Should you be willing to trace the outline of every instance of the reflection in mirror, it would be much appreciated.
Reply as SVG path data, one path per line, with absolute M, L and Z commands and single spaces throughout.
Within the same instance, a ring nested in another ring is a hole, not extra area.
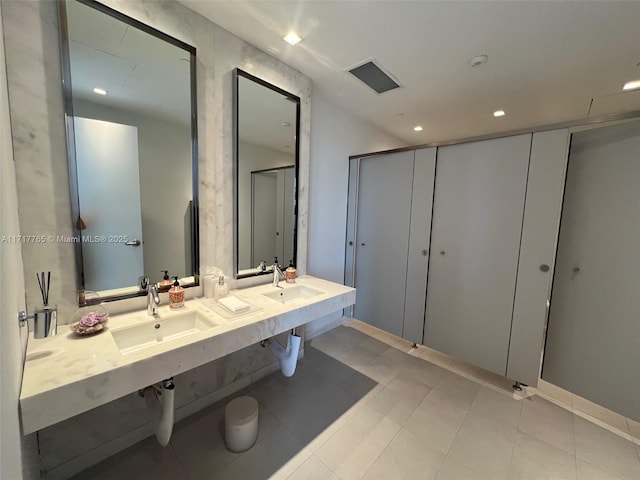
M 195 110 L 195 49 L 181 42 L 95 2 L 68 0 L 62 13 L 66 18 L 68 54 L 65 87 L 69 148 L 71 190 L 79 290 L 94 291 L 100 302 L 144 294 L 139 287 L 139 278 L 145 276 L 155 283 L 163 278 L 162 270 L 184 279 L 183 284 L 197 284 L 198 274 L 196 180 L 197 170 Z M 92 302 L 92 296 L 86 295 L 87 304 Z
M 235 98 L 236 116 L 235 135 L 236 147 L 235 170 L 236 177 L 235 210 L 237 231 L 235 240 L 236 278 L 267 273 L 276 256 L 280 264 L 296 263 L 296 206 L 297 194 L 296 185 L 298 162 L 298 139 L 300 99 L 295 96 L 240 70 L 236 70 L 235 81 Z

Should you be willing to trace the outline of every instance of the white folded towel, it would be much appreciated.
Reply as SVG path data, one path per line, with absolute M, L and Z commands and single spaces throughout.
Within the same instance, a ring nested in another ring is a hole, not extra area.
M 217 301 L 228 310 L 233 313 L 238 313 L 243 312 L 250 309 L 250 305 L 247 303 L 241 300 L 235 296 L 228 296 L 221 298 Z

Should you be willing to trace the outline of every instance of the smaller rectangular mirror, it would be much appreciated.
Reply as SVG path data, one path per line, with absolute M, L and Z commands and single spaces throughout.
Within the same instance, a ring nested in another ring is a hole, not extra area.
M 236 226 L 234 244 L 234 260 L 235 278 L 241 278 L 269 273 L 276 257 L 280 265 L 296 264 L 297 184 L 299 141 L 300 98 L 237 68 L 234 72 L 234 105 L 235 109 L 234 134 L 234 182 L 235 186 L 234 219 Z

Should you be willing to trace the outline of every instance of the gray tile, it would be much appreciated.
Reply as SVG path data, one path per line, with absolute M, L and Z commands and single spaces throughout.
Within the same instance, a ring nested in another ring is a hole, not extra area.
M 343 390 L 343 393 L 357 400 L 363 399 L 381 385 L 376 381 L 363 373 L 356 371 L 353 374 L 346 378 L 333 382 L 339 389 Z
M 481 385 L 452 372 L 446 371 L 442 375 L 434 387 L 433 392 L 437 392 L 441 391 L 446 392 L 454 398 L 457 403 L 471 405 L 474 401 L 481 387 Z
M 325 464 L 314 455 L 311 455 L 301 466 L 294 471 L 294 473 L 287 477 L 287 480 L 340 480 Z
M 470 412 L 466 417 L 449 451 L 449 456 L 454 460 L 468 467 L 482 478 L 501 480 L 508 478 L 507 473 L 515 441 L 515 433 L 510 433 L 508 429 L 497 427 L 490 421 L 477 415 L 472 417 Z
M 299 441 L 306 445 L 312 441 L 370 391 L 377 386 L 376 382 L 348 366 L 321 352 L 315 351 L 311 348 L 311 357 L 308 362 L 303 361 L 295 375 L 288 380 L 277 372 L 258 384 L 251 392 Z
M 381 354 L 389 348 L 387 344 L 377 339 L 368 336 L 365 340 L 361 341 L 358 345 L 359 347 L 364 349 L 377 356 Z
M 360 479 L 366 472 L 390 442 L 399 430 L 400 426 L 374 410 L 365 406 L 319 448 L 315 453 L 318 457 L 324 463 L 343 480 Z
M 179 460 L 193 480 L 210 478 L 211 473 L 235 461 L 241 454 L 230 452 L 226 447 L 224 436 L 224 406 L 226 402 L 216 408 L 209 408 L 191 416 L 175 425 L 171 440 L 171 444 Z M 268 437 L 281 426 L 280 422 L 271 415 L 264 407 L 260 405 L 259 416 L 258 436 L 257 443 Z
M 340 340 L 340 337 L 332 330 L 307 342 L 310 346 L 328 355 L 333 355 L 345 349 L 349 348 L 349 344 Z
M 576 456 L 597 467 L 624 480 L 636 480 L 640 478 L 640 461 L 634 444 L 629 441 L 575 415 L 574 421 Z
M 188 478 L 187 473 L 180 464 L 173 449 L 169 446 L 162 448 L 153 436 L 145 440 L 74 476 L 72 480 L 106 480 L 135 478 L 137 480 L 152 480 Z
M 311 340 L 310 342 L 312 346 L 328 354 L 334 354 L 354 347 L 370 339 L 371 337 L 353 328 L 343 326 L 339 326 Z
M 383 352 L 382 357 L 386 358 L 394 362 L 395 366 L 400 369 L 403 375 L 410 376 L 424 384 L 430 386 L 434 386 L 446 371 L 445 369 L 419 357 L 403 352 L 392 347 Z
M 381 355 L 386 358 L 393 362 L 398 368 L 403 368 L 410 359 L 417 360 L 417 359 L 412 357 L 405 352 L 393 347 L 388 347 Z
M 351 347 L 333 354 L 333 357 L 340 362 L 354 369 L 360 369 L 369 364 L 377 357 L 377 355 L 359 346 L 351 346 Z
M 538 396 L 532 396 L 523 400 L 523 408 L 518 428 L 521 431 L 550 444 L 562 449 L 571 454 L 575 454 L 575 440 L 573 426 L 573 413 L 550 402 Z
M 231 463 L 214 472 L 210 472 L 208 479 L 229 480 L 248 479 L 259 480 L 270 478 L 290 460 L 303 449 L 303 445 L 284 427 L 279 427 L 276 431 L 262 441 L 253 446 L 250 450 L 241 454 Z
M 330 333 L 335 337 L 336 341 L 342 343 L 346 345 L 352 345 L 361 343 L 371 338 L 372 337 L 364 333 L 357 329 L 348 326 L 340 325 L 330 331 Z
M 511 431 L 515 432 L 520 419 L 523 401 L 514 399 L 483 386 L 479 391 L 469 411 L 469 415 L 476 416 L 492 424 L 497 427 L 509 429 Z
M 247 390 L 247 394 L 253 396 L 273 414 L 277 417 L 280 411 L 296 408 L 299 403 L 299 399 L 307 396 L 311 396 L 327 387 L 331 383 L 328 379 L 310 367 L 300 364 L 296 370 L 295 374 L 290 378 L 285 377 L 278 371 L 266 377 L 253 385 Z
M 567 452 L 519 431 L 508 472 L 508 479 L 531 480 L 576 480 L 576 463 L 575 456 Z
M 422 479 L 429 480 L 434 479 L 445 458 L 444 454 L 421 443 L 419 438 L 405 429 L 401 429 L 373 464 L 364 477 L 365 480 L 413 479 Z
M 444 453 L 448 452 L 473 401 L 465 391 L 435 386 L 404 424 L 405 428 L 415 434 L 423 442 Z
M 386 416 L 398 424 L 404 423 L 412 414 L 416 408 L 430 391 L 430 387 L 424 385 L 413 378 L 400 375 L 395 378 L 379 392 L 376 396 L 372 398 L 368 405 Z
M 80 479 L 148 478 L 159 479 L 189 478 L 312 479 L 344 480 L 354 478 L 424 478 L 442 480 L 499 480 L 536 479 L 625 480 L 640 478 L 640 447 L 590 423 L 538 397 L 517 401 L 461 376 L 387 345 L 352 328 L 339 327 L 307 344 L 305 356 L 293 377 L 285 378 L 278 372 L 252 385 L 243 392 L 258 399 L 261 407 L 258 443 L 246 453 L 234 454 L 226 449 L 221 433 L 224 406 L 232 397 L 177 424 L 169 447 L 161 449 L 153 437 L 74 477 Z
M 295 396 L 293 401 L 287 404 L 286 408 L 278 408 L 278 406 L 269 406 L 275 415 L 289 430 L 293 435 L 305 445 L 311 442 L 333 423 L 355 405 L 359 398 L 349 391 L 330 383 L 325 385 L 320 389 L 315 389 L 311 392 Z
M 359 369 L 362 374 L 381 384 L 386 385 L 396 376 L 401 373 L 402 369 L 397 366 L 397 364 L 390 359 L 383 356 L 379 356 L 370 363 Z
M 447 457 L 437 475 L 436 480 L 487 480 L 486 478 L 482 478 L 465 466 L 448 457 Z
M 325 377 L 328 381 L 338 381 L 346 378 L 352 375 L 355 370 L 351 367 L 329 355 L 307 344 L 305 347 L 305 353 L 304 358 L 300 361 L 300 365 L 306 366 Z
M 577 459 L 577 476 L 579 480 L 621 480 L 620 477 L 615 476 L 581 459 Z

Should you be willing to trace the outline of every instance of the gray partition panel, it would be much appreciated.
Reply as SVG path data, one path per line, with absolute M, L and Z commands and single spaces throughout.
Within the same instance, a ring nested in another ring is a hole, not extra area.
M 637 379 L 640 359 L 640 124 L 635 122 L 575 133 L 572 137 L 549 319 L 542 378 L 576 394 L 636 420 L 640 420 L 640 384 Z
M 539 378 L 547 310 L 554 264 L 567 159 L 569 134 L 567 129 L 563 129 L 533 134 L 518 272 L 507 369 L 507 377 L 535 387 Z
M 354 317 L 399 336 L 402 335 L 406 280 L 406 273 L 410 220 L 412 180 L 414 163 L 414 151 L 407 151 L 371 157 L 361 160 L 359 171 L 355 281 L 357 291 L 357 299 L 354 308 Z
M 402 337 L 416 343 L 421 343 L 423 338 L 425 304 L 429 255 L 433 193 L 435 176 L 436 148 L 415 150 L 415 158 L 411 212 L 409 247 L 407 265 L 407 276 L 403 330 Z
M 346 243 L 345 248 L 345 266 L 344 285 L 355 287 L 354 271 L 356 231 L 357 189 L 358 171 L 360 159 L 350 159 L 349 164 L 348 198 L 347 211 Z M 351 318 L 353 307 L 349 307 L 343 311 L 343 315 Z

